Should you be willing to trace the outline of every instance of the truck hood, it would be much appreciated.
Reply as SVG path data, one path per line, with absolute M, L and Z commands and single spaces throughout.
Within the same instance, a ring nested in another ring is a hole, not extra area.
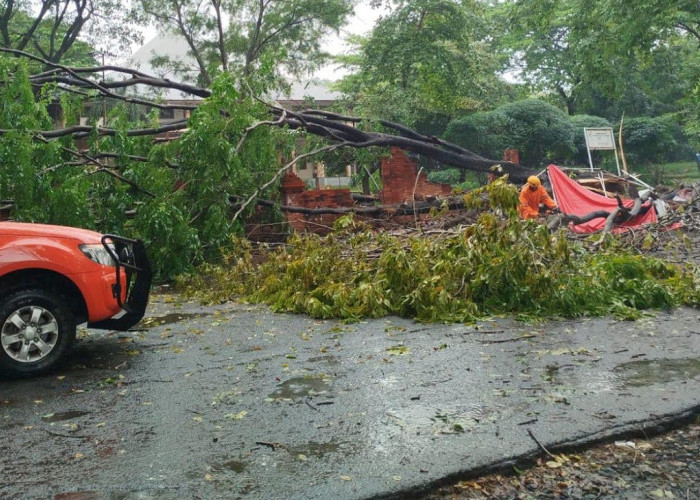
M 102 235 L 94 231 L 84 229 L 65 226 L 41 224 L 30 223 L 0 222 L 0 236 L 4 235 L 27 236 L 43 236 L 55 238 L 63 238 L 75 240 L 85 243 L 99 243 Z

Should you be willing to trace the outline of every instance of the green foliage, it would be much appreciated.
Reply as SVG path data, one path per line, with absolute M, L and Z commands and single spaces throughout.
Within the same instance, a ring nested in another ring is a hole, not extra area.
M 497 99 L 506 85 L 494 75 L 500 64 L 490 47 L 490 25 L 480 2 L 469 0 L 456 2 L 452 0 L 418 0 L 410 2 L 403 2 L 388 14 L 380 19 L 367 39 L 356 39 L 356 54 L 340 58 L 342 63 L 355 71 L 341 81 L 339 88 L 352 98 L 354 109 L 366 116 L 377 116 L 413 127 L 422 132 L 439 135 L 449 119 L 457 113 L 483 108 Z
M 674 149 L 676 143 L 669 127 L 662 118 L 638 117 L 624 120 L 622 133 L 624 148 L 628 161 L 632 164 L 646 165 L 660 162 L 666 158 L 670 150 Z
M 522 163 L 529 166 L 535 166 L 570 156 L 574 150 L 574 128 L 564 113 L 546 102 L 534 99 L 529 99 L 504 105 L 493 111 L 478 113 L 454 120 L 450 124 L 445 134 L 446 139 L 488 157 L 499 158 L 505 149 L 514 148 L 520 150 Z
M 316 236 L 294 236 L 285 247 L 263 252 L 263 265 L 253 266 L 250 245 L 236 240 L 224 266 L 207 266 L 196 276 L 182 279 L 181 284 L 202 299 L 216 301 L 236 298 L 269 304 L 273 310 L 307 314 L 320 318 L 338 318 L 350 321 L 393 314 L 428 322 L 467 322 L 486 315 L 517 314 L 527 317 L 557 316 L 570 317 L 616 314 L 626 318 L 637 317 L 642 309 L 672 307 L 678 304 L 698 305 L 700 301 L 700 276 L 696 268 L 684 268 L 631 253 L 613 243 L 607 251 L 591 254 L 567 240 L 564 233 L 551 234 L 544 226 L 520 221 L 513 215 L 504 220 L 485 212 L 476 223 L 457 234 L 440 238 L 409 237 L 403 239 L 357 229 L 353 224 L 342 224 L 336 232 L 324 238 Z
M 182 209 L 185 205 L 182 196 L 177 193 L 170 198 L 158 199 L 144 203 L 139 209 L 139 216 L 134 223 L 134 228 L 145 241 L 152 264 L 153 271 L 159 276 L 170 276 L 187 271 L 191 268 L 193 260 L 197 261 L 200 256 L 201 248 L 197 230 L 191 225 L 186 212 Z
M 700 35 L 697 1 L 642 0 L 631 3 L 625 0 L 601 0 L 594 2 L 578 0 L 505 0 L 494 5 L 495 17 L 499 19 L 505 34 L 497 39 L 502 50 L 510 55 L 513 65 L 519 68 L 519 74 L 531 90 L 563 105 L 571 115 L 585 113 L 604 117 L 612 122 L 618 121 L 623 113 L 628 117 L 676 114 L 676 125 L 682 127 L 694 146 L 700 145 L 697 122 L 700 115 L 700 102 L 697 83 L 700 79 L 700 56 L 697 49 Z M 680 159 L 684 148 L 680 148 L 673 159 Z M 676 141 L 682 146 L 686 142 L 676 135 Z
M 35 96 L 28 79 L 26 66 L 16 59 L 0 58 L 0 74 L 4 83 L 0 88 L 0 128 L 10 130 L 0 136 L 0 198 L 14 200 L 13 217 L 17 220 L 53 223 L 83 227 L 141 238 L 145 241 L 158 278 L 167 278 L 186 271 L 205 259 L 218 258 L 219 247 L 227 245 L 232 235 L 241 230 L 241 222 L 232 223 L 232 200 L 250 195 L 254 188 L 270 179 L 278 167 L 277 153 L 291 151 L 295 135 L 268 127 L 257 127 L 243 138 L 246 129 L 265 116 L 264 107 L 253 99 L 242 98 L 235 88 L 232 75 L 223 75 L 212 87 L 212 96 L 193 113 L 189 129 L 180 140 L 154 147 L 152 137 L 130 137 L 127 133 L 131 128 L 156 124 L 157 114 L 145 115 L 146 122 L 134 121 L 131 110 L 124 106 L 111 107 L 107 115 L 108 125 L 117 131 L 116 135 L 99 137 L 95 134 L 88 138 L 88 156 L 98 158 L 100 152 L 109 152 L 112 157 L 98 162 L 81 162 L 69 151 L 78 149 L 70 138 L 46 142 L 35 139 L 35 131 L 52 129 L 53 123 L 46 110 L 53 97 L 52 87 Z M 66 125 L 76 124 L 84 108 L 84 102 L 74 96 L 61 99 Z
M 452 185 L 456 185 L 461 181 L 462 175 L 460 170 L 456 168 L 446 168 L 448 169 L 433 171 L 428 173 L 428 180 L 431 182 L 448 184 Z

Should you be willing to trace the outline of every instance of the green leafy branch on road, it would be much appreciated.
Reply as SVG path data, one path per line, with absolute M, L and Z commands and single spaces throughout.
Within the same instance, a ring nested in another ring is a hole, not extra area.
M 339 219 L 337 226 L 343 228 L 325 237 L 294 235 L 284 247 L 262 251 L 262 264 L 254 265 L 253 248 L 245 240 L 234 240 L 233 251 L 224 256 L 224 265 L 202 267 L 197 275 L 182 278 L 181 283 L 189 293 L 205 301 L 240 300 L 267 304 L 275 311 L 307 314 L 319 318 L 338 318 L 350 321 L 393 314 L 426 322 L 468 322 L 487 315 L 514 314 L 526 319 L 549 317 L 574 317 L 613 314 L 629 319 L 639 318 L 642 310 L 670 308 L 679 305 L 700 306 L 700 271 L 694 266 L 679 266 L 657 259 L 636 254 L 609 235 L 593 252 L 567 239 L 564 232 L 552 234 L 542 225 L 521 222 L 514 217 L 503 219 L 491 213 L 483 213 L 476 223 L 457 232 L 436 237 L 415 236 L 399 237 L 370 231 L 350 219 Z

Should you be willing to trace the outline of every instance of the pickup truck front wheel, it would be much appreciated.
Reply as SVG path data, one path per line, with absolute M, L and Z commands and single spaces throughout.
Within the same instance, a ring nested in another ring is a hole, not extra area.
M 41 290 L 22 290 L 11 295 L 0 301 L 0 375 L 13 377 L 22 376 L 33 376 L 49 371 L 67 351 L 75 338 L 76 326 L 71 309 L 58 298 Z

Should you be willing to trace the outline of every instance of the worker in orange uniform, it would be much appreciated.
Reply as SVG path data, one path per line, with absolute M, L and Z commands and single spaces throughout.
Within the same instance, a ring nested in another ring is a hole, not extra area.
M 548 209 L 558 211 L 557 204 L 549 195 L 542 185 L 540 179 L 536 176 L 529 176 L 526 183 L 520 191 L 518 213 L 522 219 L 537 219 L 539 215 L 539 207 L 542 202 Z

